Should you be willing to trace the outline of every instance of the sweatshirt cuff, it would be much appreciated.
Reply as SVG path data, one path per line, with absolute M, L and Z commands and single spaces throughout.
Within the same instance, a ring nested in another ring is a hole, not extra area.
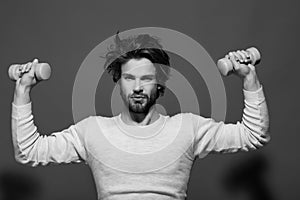
M 254 91 L 248 91 L 244 89 L 243 90 L 245 101 L 250 102 L 261 102 L 265 100 L 264 92 L 263 91 L 263 87 L 261 86 L 258 90 Z
M 30 101 L 30 103 L 23 105 L 14 105 L 16 104 L 12 103 L 12 117 L 18 118 L 29 114 L 30 112 L 31 114 L 32 108 L 32 104 Z

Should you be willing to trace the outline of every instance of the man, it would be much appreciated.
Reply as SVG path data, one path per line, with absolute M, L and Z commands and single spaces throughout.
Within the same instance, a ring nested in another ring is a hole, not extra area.
M 157 39 L 146 34 L 128 38 L 121 40 L 117 33 L 114 45 L 106 55 L 105 69 L 112 75 L 113 79 L 120 87 L 120 94 L 124 103 L 124 110 L 117 116 L 111 117 L 91 116 L 60 132 L 53 133 L 48 136 L 41 136 L 38 132 L 33 120 L 31 109 L 30 90 L 37 82 L 34 76 L 33 66 L 37 64 L 37 60 L 23 66 L 22 71 L 23 75 L 16 83 L 14 98 L 12 105 L 12 129 L 15 157 L 18 162 L 35 166 L 39 164 L 45 165 L 52 162 L 59 163 L 81 162 L 83 161 L 89 165 L 94 176 L 99 199 L 185 199 L 190 170 L 195 159 L 204 157 L 208 152 L 235 152 L 239 150 L 246 151 L 259 148 L 268 142 L 270 138 L 268 134 L 268 112 L 262 88 L 257 76 L 253 65 L 246 63 L 249 56 L 247 52 L 243 51 L 230 52 L 227 56 L 231 61 L 235 69 L 233 73 L 241 77 L 244 85 L 245 106 L 242 121 L 235 124 L 225 124 L 190 113 L 179 113 L 173 116 L 165 116 L 157 112 L 155 105 L 156 99 L 164 94 L 165 84 L 169 75 L 169 57 L 163 50 Z M 155 153 L 159 149 L 166 144 L 171 144 L 164 149 Z M 119 146 L 118 151 L 110 143 Z

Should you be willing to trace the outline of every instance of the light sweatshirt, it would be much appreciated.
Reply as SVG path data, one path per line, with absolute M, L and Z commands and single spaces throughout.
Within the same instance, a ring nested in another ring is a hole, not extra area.
M 269 120 L 267 107 L 262 87 L 258 90 L 252 92 L 244 90 L 244 108 L 241 122 L 234 124 L 226 124 L 222 122 L 217 122 L 210 118 L 205 118 L 192 113 L 181 113 L 171 116 L 160 115 L 159 119 L 149 125 L 141 126 L 129 125 L 123 122 L 120 114 L 113 117 L 91 116 L 75 124 L 64 130 L 47 135 L 40 134 L 34 122 L 31 103 L 20 106 L 12 105 L 12 136 L 16 161 L 33 166 L 44 165 L 51 163 L 60 163 L 83 162 L 90 167 L 96 184 L 98 199 L 105 200 L 146 200 L 151 199 L 160 200 L 175 199 L 182 200 L 186 198 L 187 186 L 192 165 L 196 158 L 202 158 L 210 152 L 235 152 L 241 150 L 247 151 L 261 147 L 269 141 L 270 137 L 268 133 Z

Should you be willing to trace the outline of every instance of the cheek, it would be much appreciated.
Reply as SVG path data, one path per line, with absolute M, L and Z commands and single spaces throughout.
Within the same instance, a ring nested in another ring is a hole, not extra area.
M 154 92 L 156 89 L 156 84 L 149 84 L 144 87 L 145 93 L 149 94 Z
M 119 86 L 120 87 L 120 91 L 124 94 L 126 95 L 130 93 L 131 93 L 132 89 L 132 86 L 131 85 L 127 83 L 121 82 Z

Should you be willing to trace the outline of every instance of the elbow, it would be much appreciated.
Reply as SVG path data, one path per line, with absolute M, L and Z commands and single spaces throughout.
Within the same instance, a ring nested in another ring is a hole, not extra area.
M 270 142 L 271 138 L 269 133 L 267 131 L 265 134 L 260 136 L 258 142 L 260 145 L 260 147 L 262 147 L 266 145 Z
M 25 154 L 19 151 L 20 152 L 15 152 L 15 159 L 17 163 L 28 166 L 33 167 L 39 166 L 37 165 L 39 164 L 32 159 L 29 158 L 31 157 L 27 154 Z
M 270 132 L 270 126 L 269 115 L 268 112 L 264 113 L 263 121 L 262 119 L 261 122 L 260 126 L 261 128 L 259 133 L 260 135 L 260 140 L 262 141 L 263 145 L 263 146 L 269 143 L 271 139 Z
M 253 149 L 257 149 L 262 147 L 266 145 L 270 142 L 271 139 L 269 129 L 269 121 L 267 117 L 266 117 L 262 119 L 265 119 L 260 121 L 255 124 L 248 124 L 244 126 L 245 136 L 252 147 Z
M 250 140 L 254 148 L 254 149 L 258 149 L 263 147 L 267 145 L 270 141 L 271 139 L 270 135 L 268 131 L 258 134 L 256 133 L 251 135 L 251 136 Z
M 271 139 L 268 126 L 262 126 L 258 127 L 257 125 L 257 127 L 250 129 L 246 127 L 245 126 L 244 133 L 245 144 L 243 145 L 246 150 L 254 149 L 253 150 L 261 148 L 265 146 L 269 143 Z
M 270 142 L 271 138 L 269 130 L 269 121 L 267 121 L 263 124 L 265 125 L 263 127 L 262 125 L 259 133 L 259 141 L 262 145 L 263 146 L 264 146 Z

